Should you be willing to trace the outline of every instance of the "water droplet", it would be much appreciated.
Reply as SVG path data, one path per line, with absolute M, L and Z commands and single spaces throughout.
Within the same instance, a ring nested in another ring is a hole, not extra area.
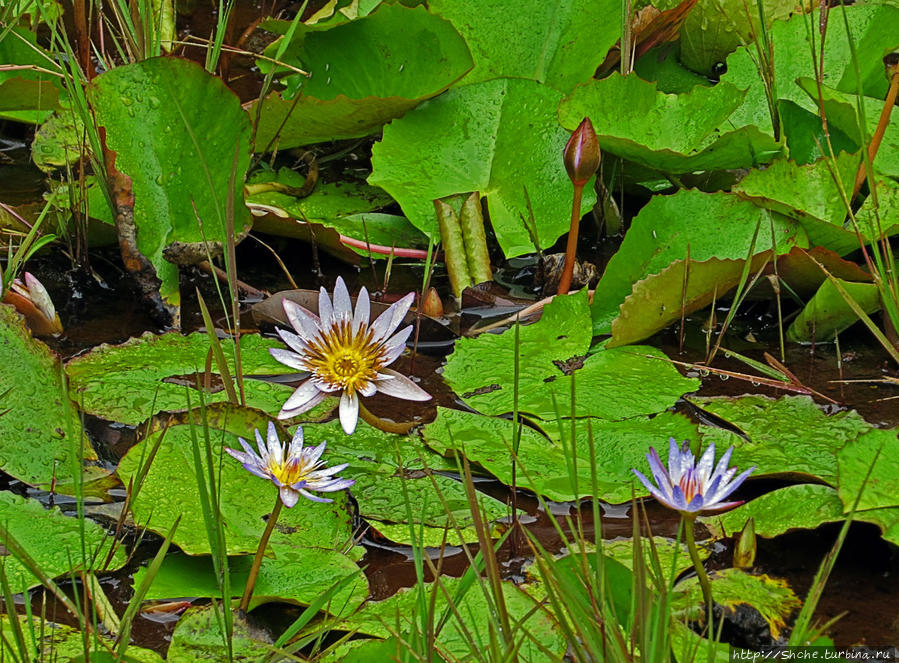
M 324 67 L 324 68 L 326 72 L 329 71 L 330 67 L 330 63 L 326 63 Z
M 161 104 L 161 102 L 158 97 L 152 96 L 150 96 L 148 101 L 151 108 L 154 109 L 158 108 Z
M 404 62 L 403 64 L 401 64 L 399 68 L 399 72 L 402 72 L 404 70 L 405 64 Z
M 724 381 L 724 380 L 728 380 L 730 376 L 726 374 L 719 374 L 719 378 Z
M 326 84 L 329 85 L 331 84 L 331 79 L 330 75 L 327 79 Z
M 709 370 L 704 368 L 699 368 L 699 373 L 701 377 L 707 377 L 711 374 Z
M 155 180 L 156 184 L 162 186 L 164 183 L 164 177 L 160 174 L 155 177 Z

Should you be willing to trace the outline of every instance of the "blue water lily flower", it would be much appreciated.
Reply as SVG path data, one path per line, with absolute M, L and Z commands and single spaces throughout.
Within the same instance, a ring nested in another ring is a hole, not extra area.
M 644 475 L 635 469 L 632 470 L 656 500 L 686 516 L 694 516 L 704 512 L 715 512 L 740 505 L 743 501 L 722 501 L 735 491 L 756 468 L 752 467 L 735 477 L 737 467 L 727 467 L 734 449 L 730 447 L 715 466 L 715 443 L 710 444 L 697 465 L 686 441 L 680 449 L 674 438 L 670 438 L 668 469 L 664 467 L 656 450 L 652 446 L 646 456 L 657 486 L 653 485 Z
M 332 502 L 333 500 L 316 496 L 308 491 L 333 492 L 350 487 L 356 482 L 352 479 L 343 479 L 333 476 L 347 467 L 346 463 L 325 468 L 321 457 L 326 445 L 325 441 L 314 447 L 304 447 L 302 427 L 298 427 L 286 451 L 279 438 L 273 422 L 269 422 L 267 438 L 264 442 L 258 428 L 255 432 L 259 454 L 242 438 L 238 438 L 244 452 L 228 448 L 225 449 L 231 456 L 240 461 L 245 469 L 258 477 L 271 480 L 278 488 L 283 505 L 290 508 L 296 504 L 300 495 L 316 502 Z

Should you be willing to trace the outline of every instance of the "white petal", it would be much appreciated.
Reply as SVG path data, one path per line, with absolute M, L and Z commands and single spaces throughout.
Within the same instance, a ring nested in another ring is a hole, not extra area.
M 278 348 L 270 348 L 269 351 L 272 356 L 279 362 L 297 370 L 305 372 L 308 372 L 308 367 L 303 360 L 302 356 L 294 352 Z
M 406 347 L 406 342 L 413 329 L 412 324 L 398 332 L 386 342 L 383 350 L 384 354 L 384 361 L 383 365 L 388 365 L 392 363 L 402 354 Z
M 359 409 L 359 403 L 358 398 L 355 393 L 348 393 L 345 390 L 340 399 L 339 412 L 339 416 L 342 427 L 347 435 L 351 435 L 354 431 L 357 425 Z
M 377 393 L 377 386 L 372 382 L 366 382 L 366 383 L 356 388 L 360 396 L 365 397 L 370 397 Z
M 368 326 L 370 317 L 370 301 L 367 289 L 363 286 L 360 291 L 356 302 L 356 306 L 353 318 L 353 328 L 354 335 L 361 328 Z
M 282 486 L 279 490 L 280 498 L 285 507 L 290 508 L 296 505 L 299 497 L 299 492 L 295 489 L 289 486 Z
M 402 321 L 411 306 L 416 293 L 410 293 L 393 304 L 379 316 L 371 326 L 373 334 L 373 341 L 379 341 L 390 336 Z
M 281 465 L 283 462 L 283 448 L 273 421 L 269 421 L 267 436 L 267 442 L 269 458 L 273 458 L 276 460 L 276 464 Z
M 305 407 L 315 396 L 321 392 L 316 383 L 308 379 L 300 385 L 285 402 L 282 407 L 283 410 L 298 410 L 302 413 L 310 408 Z
M 300 335 L 307 342 L 314 340 L 318 333 L 320 326 L 319 318 L 314 314 L 298 304 L 288 299 L 284 299 L 282 306 L 290 324 Z
M 336 323 L 339 320 L 350 321 L 353 316 L 352 305 L 348 291 L 342 277 L 337 277 L 333 298 L 333 319 Z
M 407 400 L 418 401 L 423 401 L 430 400 L 431 396 L 408 378 L 395 371 L 388 369 L 384 369 L 381 374 L 384 376 L 375 380 L 378 391 L 387 395 Z
M 319 295 L 319 315 L 322 327 L 328 330 L 332 325 L 334 320 L 332 303 L 324 287 L 321 287 Z
M 304 405 L 300 407 L 292 409 L 282 408 L 277 417 L 280 420 L 289 419 L 308 411 L 323 401 L 327 395 L 325 392 L 320 392 L 316 395 Z

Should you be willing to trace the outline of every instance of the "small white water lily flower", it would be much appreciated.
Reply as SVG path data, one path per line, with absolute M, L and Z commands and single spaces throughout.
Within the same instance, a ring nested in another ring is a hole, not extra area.
M 320 290 L 318 316 L 292 301 L 285 299 L 282 306 L 295 333 L 277 328 L 278 334 L 291 350 L 269 349 L 275 359 L 291 367 L 311 374 L 284 403 L 277 418 L 286 419 L 307 411 L 322 401 L 327 395 L 340 392 L 339 416 L 342 427 L 347 434 L 354 433 L 359 413 L 359 396 L 369 397 L 378 392 L 402 399 L 417 401 L 427 401 L 432 397 L 408 378 L 393 370 L 385 368 L 401 355 L 412 329 L 410 325 L 394 333 L 412 304 L 414 293 L 410 293 L 392 305 L 370 324 L 370 302 L 366 287 L 361 288 L 354 311 L 343 278 L 337 277 L 332 302 L 324 288 Z
M 735 478 L 737 467 L 727 468 L 734 447 L 729 448 L 715 466 L 715 447 L 713 442 L 704 452 L 697 465 L 686 441 L 680 450 L 674 438 L 670 438 L 668 469 L 664 467 L 656 450 L 651 447 L 647 457 L 651 471 L 658 485 L 654 486 L 644 475 L 635 469 L 632 470 L 656 500 L 686 516 L 694 516 L 700 513 L 718 511 L 741 505 L 742 501 L 722 502 L 735 491 L 756 468 L 752 467 Z
M 244 452 L 226 448 L 227 452 L 241 463 L 245 469 L 258 477 L 271 480 L 279 489 L 280 498 L 284 506 L 291 508 L 296 504 L 300 495 L 314 502 L 332 502 L 333 500 L 316 496 L 309 491 L 334 492 L 348 488 L 356 482 L 352 479 L 343 479 L 333 476 L 347 467 L 346 463 L 327 468 L 320 459 L 326 445 L 325 441 L 314 447 L 303 447 L 303 430 L 299 426 L 286 450 L 282 444 L 273 423 L 269 422 L 266 441 L 258 429 L 255 432 L 259 454 L 242 438 L 238 438 Z

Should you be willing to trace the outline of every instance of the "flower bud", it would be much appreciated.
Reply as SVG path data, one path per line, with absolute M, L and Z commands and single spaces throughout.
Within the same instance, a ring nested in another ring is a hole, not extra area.
M 577 128 L 572 134 L 564 149 L 564 163 L 569 176 L 575 186 L 583 186 L 598 170 L 600 163 L 600 150 L 595 132 L 592 123 L 589 118 L 585 117 Z

